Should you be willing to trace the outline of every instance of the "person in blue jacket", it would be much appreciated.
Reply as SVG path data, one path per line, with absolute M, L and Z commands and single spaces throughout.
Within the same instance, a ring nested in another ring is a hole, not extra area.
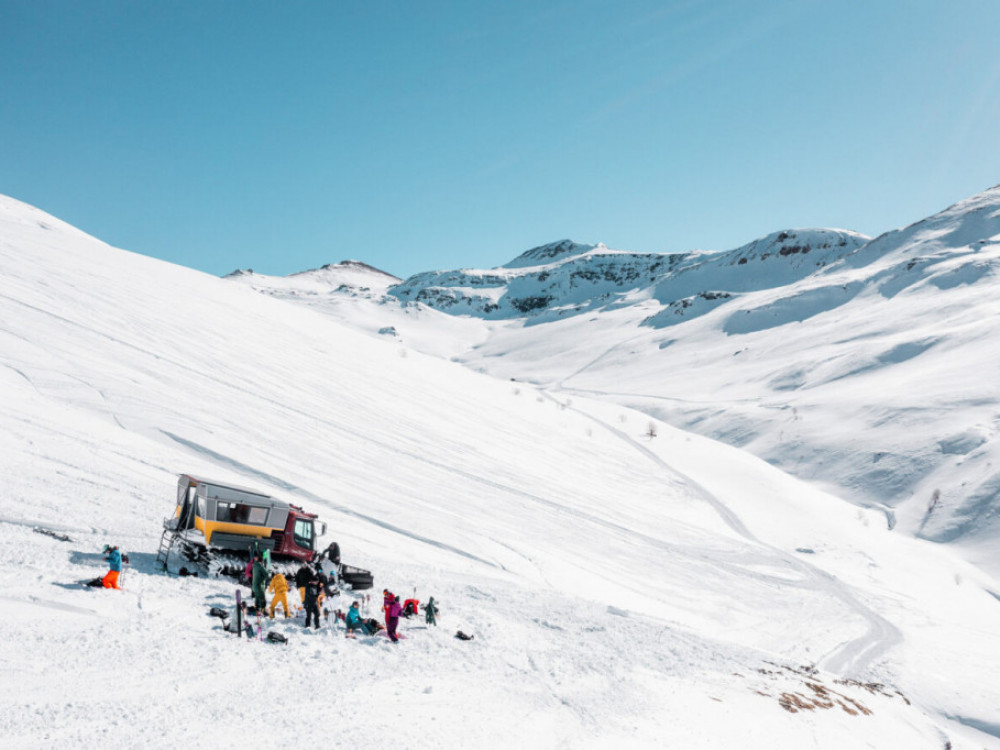
M 363 634 L 368 635 L 372 635 L 374 631 L 372 620 L 366 621 L 361 618 L 358 604 L 355 600 L 352 604 L 345 618 L 345 624 L 349 635 L 355 631 L 359 631 Z
M 122 556 L 118 546 L 105 545 L 104 550 L 110 569 L 101 581 L 103 588 L 109 588 L 120 589 L 118 581 L 122 567 Z

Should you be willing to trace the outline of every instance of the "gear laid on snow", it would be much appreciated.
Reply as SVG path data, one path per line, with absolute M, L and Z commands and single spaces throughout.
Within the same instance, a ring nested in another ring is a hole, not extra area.
M 33 527 L 33 532 L 46 535 L 63 542 L 72 542 L 72 539 L 67 535 L 58 533 L 50 529 L 39 527 Z

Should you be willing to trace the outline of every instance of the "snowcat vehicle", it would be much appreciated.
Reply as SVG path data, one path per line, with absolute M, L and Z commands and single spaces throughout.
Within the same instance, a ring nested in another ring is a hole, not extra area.
M 326 533 L 326 524 L 301 508 L 255 490 L 215 481 L 199 479 L 183 473 L 178 478 L 175 513 L 164 521 L 164 530 L 157 559 L 166 570 L 172 548 L 177 544 L 181 556 L 196 569 L 181 567 L 180 574 L 230 575 L 238 579 L 242 577 L 252 550 L 268 554 L 275 568 L 291 573 L 303 563 L 314 563 L 329 552 L 318 552 L 317 539 Z M 371 572 L 339 564 L 339 547 L 333 543 L 329 549 L 337 549 L 337 561 L 343 581 L 356 589 L 373 585 Z

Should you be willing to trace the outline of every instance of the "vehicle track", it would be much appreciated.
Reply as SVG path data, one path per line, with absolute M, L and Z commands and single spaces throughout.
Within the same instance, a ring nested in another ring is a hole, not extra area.
M 569 408 L 630 445 L 666 472 L 685 479 L 698 496 L 712 507 L 726 525 L 746 541 L 769 552 L 803 576 L 800 586 L 824 593 L 839 601 L 867 623 L 868 629 L 862 636 L 840 644 L 820 660 L 818 665 L 825 670 L 844 676 L 860 676 L 880 657 L 902 640 L 902 633 L 896 626 L 866 605 L 839 579 L 827 572 L 761 540 L 750 531 L 735 512 L 694 478 L 679 471 L 647 447 L 619 429 L 575 407 Z M 556 403 L 562 403 L 549 393 L 542 391 L 545 397 Z

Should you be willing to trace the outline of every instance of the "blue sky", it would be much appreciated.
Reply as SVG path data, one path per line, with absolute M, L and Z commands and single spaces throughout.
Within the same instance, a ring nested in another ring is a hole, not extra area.
M 352 257 L 401 276 L 432 269 L 497 266 L 535 245 L 567 237 L 637 251 L 729 249 L 781 228 L 829 226 L 876 234 L 912 222 L 1000 181 L 1000 3 L 995 0 L 824 2 L 618 1 L 528 2 L 281 2 L 0 0 L 0 192 L 38 206 L 112 244 L 219 275 L 240 267 L 281 275 Z

